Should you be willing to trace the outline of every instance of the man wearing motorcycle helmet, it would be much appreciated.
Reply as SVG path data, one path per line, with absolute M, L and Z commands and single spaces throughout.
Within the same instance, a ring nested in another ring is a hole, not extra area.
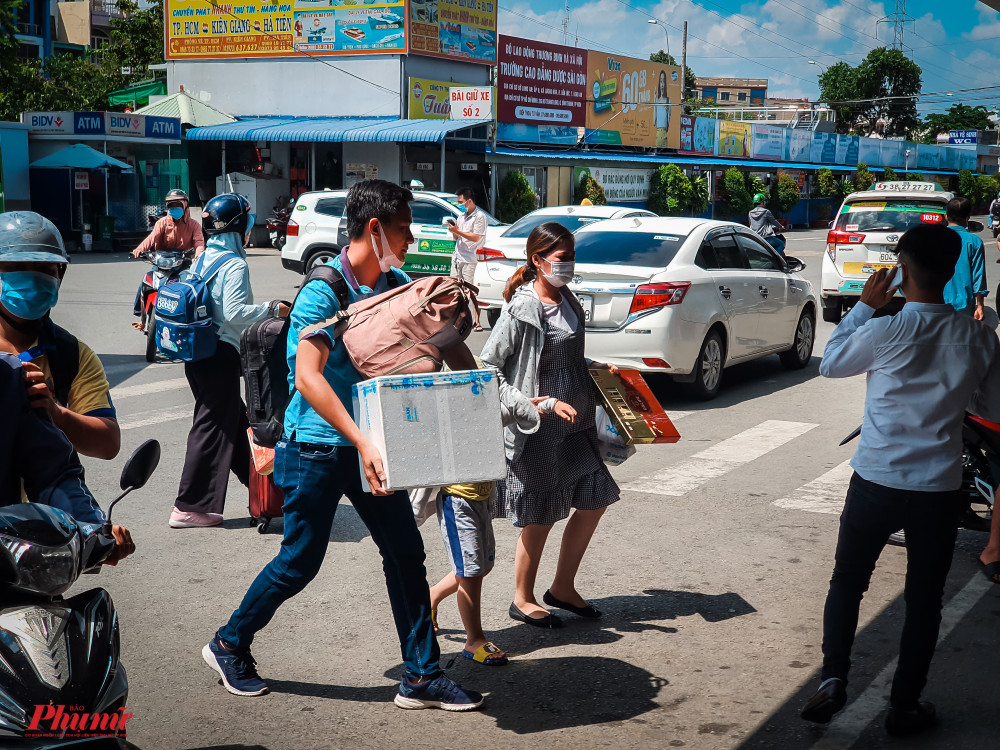
M 249 424 L 240 389 L 241 368 L 239 343 L 243 330 L 272 312 L 287 317 L 289 305 L 275 301 L 254 305 L 244 243 L 255 219 L 249 201 L 242 195 L 231 193 L 217 196 L 206 204 L 203 215 L 204 229 L 209 238 L 204 252 L 191 269 L 192 274 L 209 267 L 225 255 L 230 257 L 207 284 L 212 302 L 212 318 L 219 335 L 219 343 L 215 354 L 205 359 L 184 364 L 185 373 L 195 399 L 194 419 L 187 441 L 187 449 L 177 497 L 169 519 L 170 528 L 215 526 L 221 524 L 230 471 L 245 485 L 249 484 L 250 451 L 247 436 Z
M 765 193 L 757 193 L 754 197 L 754 207 L 749 213 L 749 220 L 750 228 L 774 248 L 779 255 L 784 255 L 785 241 L 780 234 L 782 227 L 770 210 L 766 208 L 765 203 L 767 197 Z
M 196 257 L 205 250 L 205 241 L 201 225 L 188 216 L 189 199 L 186 193 L 179 189 L 173 189 L 168 192 L 165 200 L 167 215 L 157 221 L 150 233 L 131 254 L 136 258 L 154 249 L 188 250 L 194 248 Z
M 0 214 L 0 351 L 17 355 L 22 362 L 30 401 L 35 408 L 45 412 L 80 454 L 103 459 L 115 458 L 120 449 L 120 430 L 110 395 L 110 387 L 101 362 L 91 348 L 51 321 L 50 312 L 57 302 L 60 285 L 69 262 L 59 230 L 47 219 L 34 212 L 9 212 Z

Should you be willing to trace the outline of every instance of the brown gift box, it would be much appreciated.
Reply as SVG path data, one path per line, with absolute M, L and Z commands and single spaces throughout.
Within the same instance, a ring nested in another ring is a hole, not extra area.
M 675 443 L 680 439 L 680 435 L 637 370 L 621 369 L 616 375 L 605 369 L 589 370 L 598 394 L 599 402 L 605 409 L 616 428 L 627 444 Z

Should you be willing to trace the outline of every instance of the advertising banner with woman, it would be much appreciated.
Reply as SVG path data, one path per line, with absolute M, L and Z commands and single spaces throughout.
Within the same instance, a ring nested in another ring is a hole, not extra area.
M 680 144 L 681 82 L 680 68 L 588 50 L 587 60 L 588 99 L 586 123 L 586 142 L 620 145 L 667 148 L 678 148 Z

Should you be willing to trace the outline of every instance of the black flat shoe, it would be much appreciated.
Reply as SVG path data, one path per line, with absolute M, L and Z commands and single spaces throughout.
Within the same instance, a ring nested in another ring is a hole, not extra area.
M 512 619 L 537 627 L 549 629 L 559 628 L 563 627 L 563 623 L 560 618 L 551 613 L 543 617 L 539 618 L 532 617 L 527 615 L 520 610 L 512 603 L 509 610 L 509 615 Z
M 835 714 L 841 710 L 846 704 L 847 699 L 844 681 L 837 678 L 831 678 L 822 682 L 819 688 L 803 709 L 800 715 L 802 719 L 821 724 L 828 724 Z
M 908 710 L 890 708 L 885 721 L 885 727 L 888 734 L 895 737 L 906 736 L 932 728 L 937 722 L 936 710 L 933 704 L 922 700 L 915 708 Z
M 602 615 L 601 611 L 589 604 L 582 607 L 578 607 L 569 603 L 561 601 L 552 595 L 548 589 L 543 596 L 543 602 L 547 605 L 565 610 L 584 618 L 593 619 L 600 618 Z

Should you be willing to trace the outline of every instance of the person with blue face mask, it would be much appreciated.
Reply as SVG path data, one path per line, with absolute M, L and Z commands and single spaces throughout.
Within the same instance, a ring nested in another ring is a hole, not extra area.
M 204 252 L 195 261 L 189 273 L 198 274 L 217 265 L 218 270 L 207 284 L 211 300 L 212 317 L 220 340 L 215 354 L 205 359 L 184 364 L 185 375 L 195 399 L 194 418 L 187 442 L 187 449 L 178 492 L 168 523 L 171 528 L 207 527 L 221 525 L 230 471 L 247 487 L 250 482 L 250 451 L 247 433 L 249 425 L 241 391 L 240 339 L 243 331 L 256 321 L 272 313 L 286 317 L 290 306 L 276 301 L 254 304 L 244 244 L 253 226 L 254 216 L 250 202 L 242 195 L 230 193 L 217 196 L 205 204 L 202 227 L 209 238 Z
M 34 408 L 44 413 L 66 436 L 77 452 L 88 456 L 106 459 L 114 458 L 120 450 L 120 430 L 110 395 L 110 387 L 101 362 L 91 348 L 51 320 L 50 312 L 57 302 L 62 279 L 66 271 L 68 259 L 59 230 L 48 220 L 34 212 L 9 212 L 0 214 L 0 351 L 17 356 L 22 363 L 29 400 Z
M 201 225 L 188 216 L 189 200 L 186 193 L 179 189 L 172 189 L 167 193 L 166 202 L 167 215 L 158 220 L 150 233 L 131 254 L 137 258 L 153 250 L 179 250 L 184 251 L 193 249 L 196 257 L 204 252 L 206 245 Z

